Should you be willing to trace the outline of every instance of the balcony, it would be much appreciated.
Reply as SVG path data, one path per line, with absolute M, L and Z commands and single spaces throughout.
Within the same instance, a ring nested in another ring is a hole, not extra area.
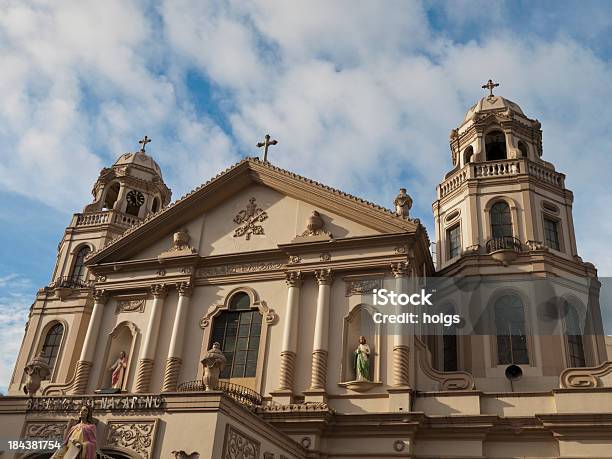
M 71 276 L 65 276 L 60 278 L 53 282 L 50 286 L 54 288 L 67 288 L 71 289 L 88 288 L 91 286 L 89 281 L 87 281 L 79 277 L 75 278 Z
M 222 392 L 239 403 L 251 407 L 258 407 L 263 405 L 263 398 L 260 394 L 249 388 L 226 381 L 219 381 L 217 390 Z M 202 380 L 196 380 L 180 384 L 177 389 L 178 392 L 195 392 L 206 391 Z
M 538 163 L 536 163 L 524 158 L 518 159 L 509 159 L 498 161 L 491 161 L 467 164 L 442 182 L 438 187 L 438 198 L 443 198 L 462 186 L 467 180 L 494 178 L 500 177 L 523 176 L 533 177 L 539 181 L 563 189 L 565 176 Z
M 486 252 L 491 255 L 493 259 L 500 262 L 505 266 L 510 262 L 515 260 L 522 250 L 522 244 L 517 238 L 510 236 L 506 236 L 502 237 L 490 238 L 486 243 Z
M 126 229 L 141 221 L 142 220 L 134 216 L 125 214 L 116 210 L 105 210 L 105 211 L 86 213 L 77 213 L 73 215 L 71 226 L 76 227 L 89 227 L 101 225 L 113 224 L 122 228 Z

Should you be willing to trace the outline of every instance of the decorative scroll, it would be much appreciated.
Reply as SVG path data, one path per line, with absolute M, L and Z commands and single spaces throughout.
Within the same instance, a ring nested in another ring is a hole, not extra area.
M 270 271 L 283 269 L 283 263 L 271 262 L 267 263 L 262 262 L 258 263 L 250 263 L 242 264 L 226 265 L 203 268 L 199 269 L 197 273 L 198 275 L 203 277 L 223 275 L 234 274 L 251 273 L 265 271 Z
M 607 361 L 596 367 L 566 368 L 560 375 L 560 384 L 562 388 L 583 388 L 606 387 L 612 387 L 612 361 Z
M 63 439 L 65 429 L 68 423 L 67 421 L 28 421 L 25 427 L 23 436 L 24 438 L 45 439 Z
M 223 459 L 260 459 L 260 443 L 254 439 L 245 434 L 228 424 L 226 427 L 223 449 Z
M 233 220 L 233 222 L 239 225 L 235 230 L 234 237 L 239 237 L 246 236 L 246 241 L 250 240 L 251 235 L 264 235 L 264 230 L 263 226 L 256 224 L 265 221 L 268 217 L 267 213 L 257 206 L 255 197 L 251 197 L 245 209 L 240 211 Z
M 141 455 L 144 459 L 150 459 L 154 444 L 154 438 L 157 422 L 152 420 L 144 422 L 122 421 L 109 421 L 107 428 L 106 445 L 111 446 L 115 446 L 130 449 Z
M 97 397 L 33 397 L 28 399 L 26 407 L 27 411 L 64 412 L 76 412 L 82 407 L 84 403 L 93 404 L 94 410 L 123 411 L 160 409 L 163 406 L 164 400 L 161 396 L 109 396 Z
M 361 280 L 354 280 L 346 281 L 346 287 L 345 296 L 348 297 L 354 295 L 362 295 L 371 294 L 374 289 L 382 289 L 382 279 L 363 279 Z
M 134 299 L 118 300 L 115 313 L 128 312 L 137 312 L 142 313 L 145 309 L 146 298 L 140 298 L 138 299 Z

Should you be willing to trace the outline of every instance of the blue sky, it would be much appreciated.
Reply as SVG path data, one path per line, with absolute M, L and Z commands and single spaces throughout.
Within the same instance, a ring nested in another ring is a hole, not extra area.
M 496 92 L 518 103 L 526 114 L 543 122 L 544 157 L 567 175 L 566 185 L 575 192 L 574 214 L 579 250 L 584 259 L 595 263 L 604 277 L 612 274 L 608 237 L 612 230 L 611 148 L 612 102 L 611 2 L 503 2 L 466 0 L 449 2 L 277 1 L 14 1 L 0 1 L 0 237 L 3 250 L 0 262 L 0 336 L 7 345 L 0 359 L 0 391 L 9 379 L 28 310 L 36 290 L 49 282 L 58 243 L 71 216 L 91 200 L 90 190 L 101 168 L 126 151 L 134 151 L 145 132 L 154 139 L 148 150 L 159 162 L 175 199 L 242 157 L 257 154 L 254 144 L 268 131 L 281 142 L 271 153 L 275 164 L 390 207 L 399 186 L 405 186 L 416 201 L 412 212 L 431 228 L 431 203 L 435 198 L 435 186 L 450 168 L 448 132 L 460 123 L 467 108 L 484 94 L 480 86 L 490 77 L 502 84 Z

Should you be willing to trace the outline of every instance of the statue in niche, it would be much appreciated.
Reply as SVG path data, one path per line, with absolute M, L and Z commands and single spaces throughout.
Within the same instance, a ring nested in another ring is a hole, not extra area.
M 97 454 L 96 449 L 97 444 L 96 437 L 96 428 L 93 418 L 93 407 L 84 403 L 79 412 L 79 418 L 78 423 L 74 424 L 74 419 L 69 423 L 62 446 L 51 456 L 51 459 L 96 459 Z
M 396 212 L 397 215 L 404 218 L 409 218 L 409 212 L 412 206 L 413 202 L 412 198 L 408 195 L 405 188 L 401 188 L 399 192 L 394 201 Z
M 111 384 L 112 388 L 117 389 L 121 389 L 123 385 L 124 378 L 127 365 L 127 359 L 125 351 L 121 351 L 117 360 L 107 370 L 112 371 L 111 380 Z
M 354 365 L 355 371 L 356 381 L 370 381 L 370 348 L 366 341 L 366 339 L 364 336 L 360 336 L 359 340 L 359 344 L 354 352 Z

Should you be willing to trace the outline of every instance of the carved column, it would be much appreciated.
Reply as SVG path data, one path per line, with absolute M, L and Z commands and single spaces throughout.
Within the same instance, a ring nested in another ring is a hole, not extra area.
M 318 291 L 314 341 L 313 345 L 311 382 L 309 391 L 324 393 L 326 384 L 329 331 L 329 312 L 331 285 L 333 281 L 333 277 L 331 269 L 323 269 L 315 272 L 315 276 L 319 287 Z
M 167 292 L 166 286 L 162 284 L 152 285 L 151 289 L 154 299 L 150 317 L 146 333 L 143 341 L 137 372 L 135 392 L 138 393 L 148 392 L 150 384 L 160 325 L 163 306 Z
M 300 272 L 287 273 L 286 280 L 288 287 L 286 312 L 281 353 L 279 386 L 278 391 L 293 392 L 293 388 L 295 368 L 295 363 L 297 347 L 298 323 L 300 292 L 302 282 L 302 277 Z
M 183 282 L 176 285 L 179 296 L 174 322 L 165 370 L 162 391 L 175 391 L 177 387 L 178 378 L 182 362 L 182 356 L 185 328 L 188 312 L 190 299 L 192 292 L 192 285 L 188 282 Z
M 398 387 L 403 386 L 408 386 L 410 379 L 410 361 L 409 357 L 410 351 L 410 342 L 413 337 L 413 330 L 408 331 L 403 329 L 403 326 L 396 326 L 394 332 L 393 361 L 393 385 Z M 392 272 L 395 278 L 395 292 L 399 294 L 407 291 L 408 281 L 408 276 L 411 270 L 408 262 L 401 262 L 391 264 Z M 395 313 L 401 313 L 401 306 L 397 306 Z
M 70 394 L 80 395 L 85 393 L 89 382 L 89 378 L 92 366 L 93 358 L 103 314 L 104 307 L 109 297 L 104 290 L 94 290 L 93 294 L 94 298 L 94 304 L 80 356 L 75 373 L 74 381 L 70 390 Z

